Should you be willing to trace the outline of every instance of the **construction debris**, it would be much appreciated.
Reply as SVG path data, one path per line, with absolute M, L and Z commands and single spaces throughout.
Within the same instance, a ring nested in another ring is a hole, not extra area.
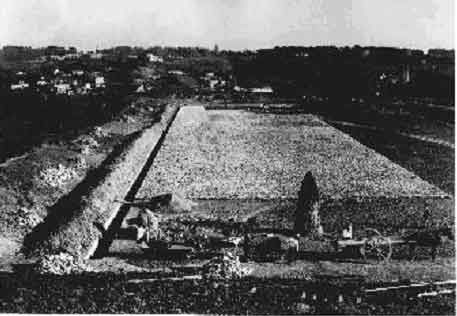
M 61 188 L 79 176 L 75 168 L 67 167 L 59 163 L 58 167 L 52 167 L 45 170 L 41 171 L 40 178 L 43 182 L 45 184 L 51 187 L 57 188 Z
M 298 253 L 299 249 L 299 242 L 297 238 L 285 236 L 280 234 L 274 234 L 270 234 L 248 235 L 245 238 L 244 244 L 245 254 L 249 257 L 255 257 L 260 258 L 264 260 L 271 257 L 285 256 L 290 260 L 294 259 Z
M 41 223 L 43 219 L 38 215 L 36 210 L 27 208 L 25 207 L 20 207 L 17 211 L 16 217 L 15 217 L 17 221 L 17 224 L 22 227 L 32 228 Z
M 245 267 L 242 267 L 238 256 L 235 255 L 230 252 L 224 254 L 213 259 L 207 263 L 204 267 L 204 277 L 212 279 L 236 279 L 244 277 L 250 274 L 251 270 Z
M 37 262 L 34 267 L 34 271 L 43 274 L 67 275 L 70 274 L 86 272 L 90 272 L 90 269 L 84 260 L 71 255 L 67 253 L 60 253 L 55 255 L 47 255 L 40 258 Z

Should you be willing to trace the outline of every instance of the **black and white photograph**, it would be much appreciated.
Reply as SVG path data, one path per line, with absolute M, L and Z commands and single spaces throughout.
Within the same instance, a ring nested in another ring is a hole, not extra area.
M 0 0 L 0 314 L 136 314 L 317 315 L 456 315 L 455 185 L 455 0 Z

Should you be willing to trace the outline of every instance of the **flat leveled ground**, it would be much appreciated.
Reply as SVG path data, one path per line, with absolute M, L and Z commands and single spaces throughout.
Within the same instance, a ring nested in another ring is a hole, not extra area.
M 430 197 L 447 196 L 444 192 L 345 134 L 310 115 L 257 114 L 252 112 L 237 110 L 205 110 L 201 107 L 182 107 L 137 196 L 144 199 L 166 192 L 179 191 L 189 198 L 196 199 L 234 199 L 241 200 L 250 199 L 271 200 L 296 198 L 302 180 L 307 171 L 311 171 L 315 177 L 322 196 L 332 199 L 390 197 Z

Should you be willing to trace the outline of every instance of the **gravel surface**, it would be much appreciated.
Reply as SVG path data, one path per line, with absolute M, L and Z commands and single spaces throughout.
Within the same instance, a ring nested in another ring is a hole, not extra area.
M 214 110 L 206 111 L 201 107 L 184 107 L 178 115 L 138 195 L 140 197 L 149 197 L 171 191 L 183 192 L 187 198 L 200 199 L 278 199 L 295 198 L 301 181 L 306 171 L 312 171 L 323 196 L 334 198 L 385 196 L 389 197 L 416 196 L 435 196 L 446 195 L 442 191 L 355 140 L 311 115 L 256 114 L 251 112 L 231 110 Z

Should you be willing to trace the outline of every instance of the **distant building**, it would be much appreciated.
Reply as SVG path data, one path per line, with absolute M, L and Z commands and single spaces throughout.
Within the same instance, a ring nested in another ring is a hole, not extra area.
M 271 94 L 273 93 L 273 89 L 271 87 L 267 86 L 266 87 L 256 88 L 251 88 L 250 91 L 251 93 L 264 94 Z
M 49 58 L 51 60 L 57 61 L 61 61 L 65 60 L 65 56 L 55 55 L 50 55 Z
M 167 74 L 178 75 L 176 76 L 181 76 L 185 74 L 183 71 L 177 70 L 172 70 L 167 72 L 169 73 Z
M 215 89 L 219 82 L 219 80 L 215 79 L 210 80 L 208 81 L 210 89 L 213 89 L 211 90 Z
M 163 58 L 159 56 L 155 55 L 151 53 L 148 53 L 146 56 L 148 61 L 150 62 L 157 63 L 161 63 L 163 62 Z
M 233 90 L 237 92 L 244 92 L 247 90 L 244 88 L 242 88 L 236 85 L 236 86 L 233 87 Z
M 54 86 L 56 90 L 56 94 L 68 94 L 71 89 L 70 84 L 66 83 L 57 83 L 59 84 L 55 84 Z
M 95 87 L 97 88 L 101 88 L 105 87 L 105 78 L 102 76 L 96 76 L 95 79 Z
M 143 93 L 145 92 L 145 88 L 143 84 L 141 85 L 136 89 L 136 93 Z
M 79 58 L 80 56 L 80 55 L 76 53 L 72 53 L 70 54 L 66 54 L 62 57 L 66 60 L 74 60 Z
M 37 86 L 46 86 L 48 84 L 47 80 L 46 82 L 44 77 L 41 77 L 40 80 L 39 79 L 36 83 Z
M 72 73 L 74 76 L 80 76 L 84 75 L 84 71 L 82 70 L 73 70 Z
M 209 79 L 211 80 L 207 80 L 207 82 L 211 90 L 215 90 L 217 88 L 222 88 L 226 86 L 226 82 L 225 80 L 217 79 Z
M 29 84 L 24 82 L 24 81 L 20 80 L 22 81 L 20 81 L 16 84 L 11 84 L 10 88 L 12 89 L 10 90 L 22 90 L 29 87 Z
M 91 59 L 100 59 L 104 56 L 103 55 L 102 53 L 94 52 L 96 53 L 91 53 L 90 56 Z

